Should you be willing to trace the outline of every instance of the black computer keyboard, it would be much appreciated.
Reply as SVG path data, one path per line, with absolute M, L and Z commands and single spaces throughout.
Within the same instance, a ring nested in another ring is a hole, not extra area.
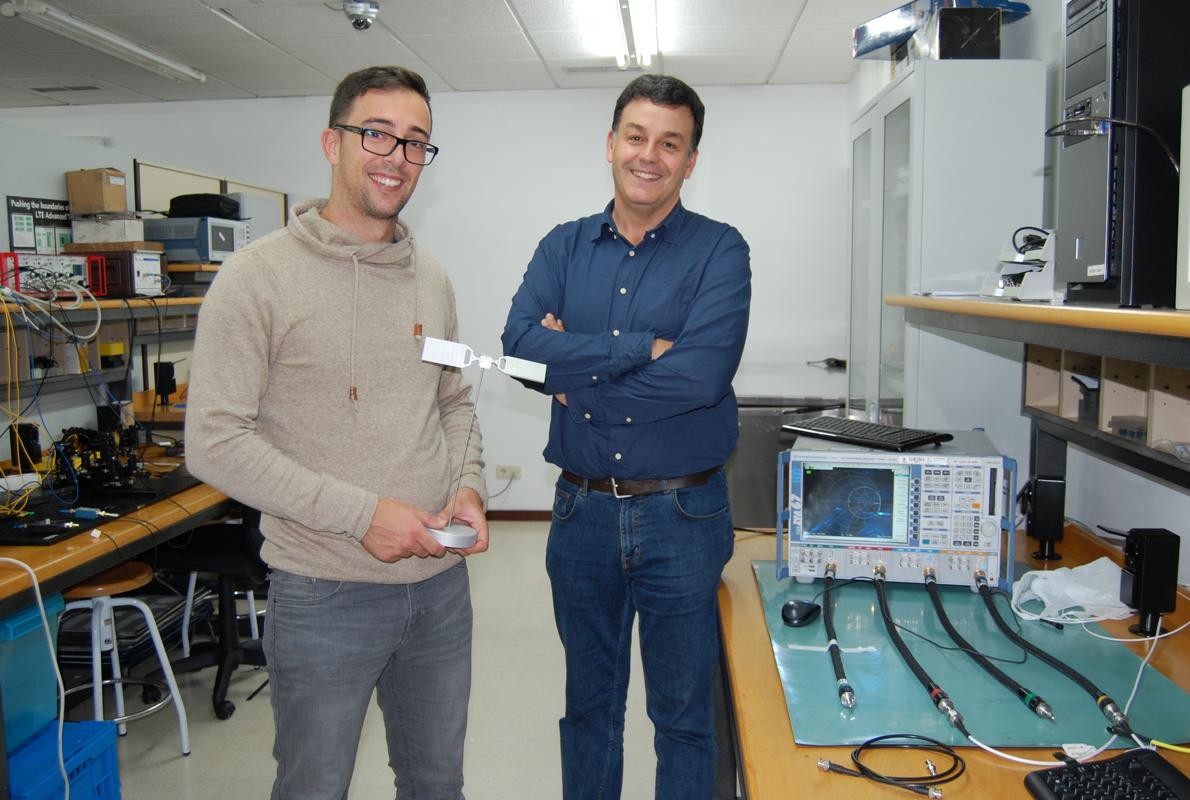
M 879 449 L 899 451 L 911 450 L 929 444 L 934 444 L 953 440 L 952 434 L 847 419 L 838 417 L 824 416 L 783 424 L 782 430 L 803 435 L 829 439 Z
M 1031 796 L 1040 800 L 1063 800 L 1067 798 L 1126 798 L 1133 800 L 1190 800 L 1190 780 L 1155 751 L 1144 749 L 1135 749 L 1103 761 L 1062 766 L 1030 773 L 1026 776 L 1025 785 Z

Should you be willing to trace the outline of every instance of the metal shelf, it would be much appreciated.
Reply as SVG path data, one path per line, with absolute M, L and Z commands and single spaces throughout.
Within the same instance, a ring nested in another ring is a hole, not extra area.
M 1128 440 L 1075 421 L 1032 407 L 1025 406 L 1024 413 L 1032 419 L 1035 426 L 1041 432 L 1105 457 L 1115 462 L 1126 465 L 1184 488 L 1190 488 L 1190 465 L 1180 461 L 1172 455 L 1148 447 L 1142 443 Z
M 196 332 L 196 328 L 186 328 L 184 329 L 169 329 L 159 332 L 150 332 L 138 333 L 133 339 L 133 346 L 152 346 L 160 342 L 187 341 L 193 339 Z
M 32 398 L 33 394 L 38 392 L 40 386 L 40 394 L 46 394 L 80 389 L 96 385 L 96 378 L 95 373 L 52 376 L 43 379 L 32 379 L 19 382 L 18 387 L 22 396 Z M 107 384 L 123 381 L 125 374 L 125 367 L 99 370 L 99 375 Z

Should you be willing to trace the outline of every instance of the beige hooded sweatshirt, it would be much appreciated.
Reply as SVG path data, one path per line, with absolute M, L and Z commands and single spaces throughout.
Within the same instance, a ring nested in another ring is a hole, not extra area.
M 197 477 L 262 513 L 263 559 L 273 567 L 309 577 L 377 583 L 415 583 L 457 564 L 459 555 L 382 563 L 360 545 L 381 495 L 411 503 L 433 513 L 443 509 L 465 457 L 461 487 L 474 489 L 486 500 L 478 423 L 471 429 L 473 405 L 459 371 L 420 361 L 424 336 L 456 340 L 457 326 L 453 288 L 443 269 L 400 224 L 393 243 L 364 242 L 319 216 L 325 200 L 295 205 L 287 228 L 258 240 L 223 264 L 201 308 L 188 390 L 185 441 L 187 466 Z

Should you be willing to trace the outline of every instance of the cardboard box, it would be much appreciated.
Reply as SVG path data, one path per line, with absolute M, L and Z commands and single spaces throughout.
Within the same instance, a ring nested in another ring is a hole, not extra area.
M 122 171 L 114 168 L 102 168 L 71 171 L 66 173 L 68 199 L 71 213 L 79 215 L 123 211 L 127 211 L 126 190 L 126 177 Z
M 89 218 L 72 220 L 73 243 L 96 243 L 140 241 L 144 239 L 144 227 L 143 220 L 136 218 L 125 219 L 111 218 Z

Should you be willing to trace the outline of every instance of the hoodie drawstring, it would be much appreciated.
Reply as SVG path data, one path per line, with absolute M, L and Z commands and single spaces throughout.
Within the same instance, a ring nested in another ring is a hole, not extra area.
M 354 410 L 358 410 L 358 394 L 355 377 L 356 342 L 358 319 L 358 306 L 360 271 L 359 261 L 355 253 L 351 253 L 354 269 L 352 321 L 349 357 L 349 397 L 352 402 Z

